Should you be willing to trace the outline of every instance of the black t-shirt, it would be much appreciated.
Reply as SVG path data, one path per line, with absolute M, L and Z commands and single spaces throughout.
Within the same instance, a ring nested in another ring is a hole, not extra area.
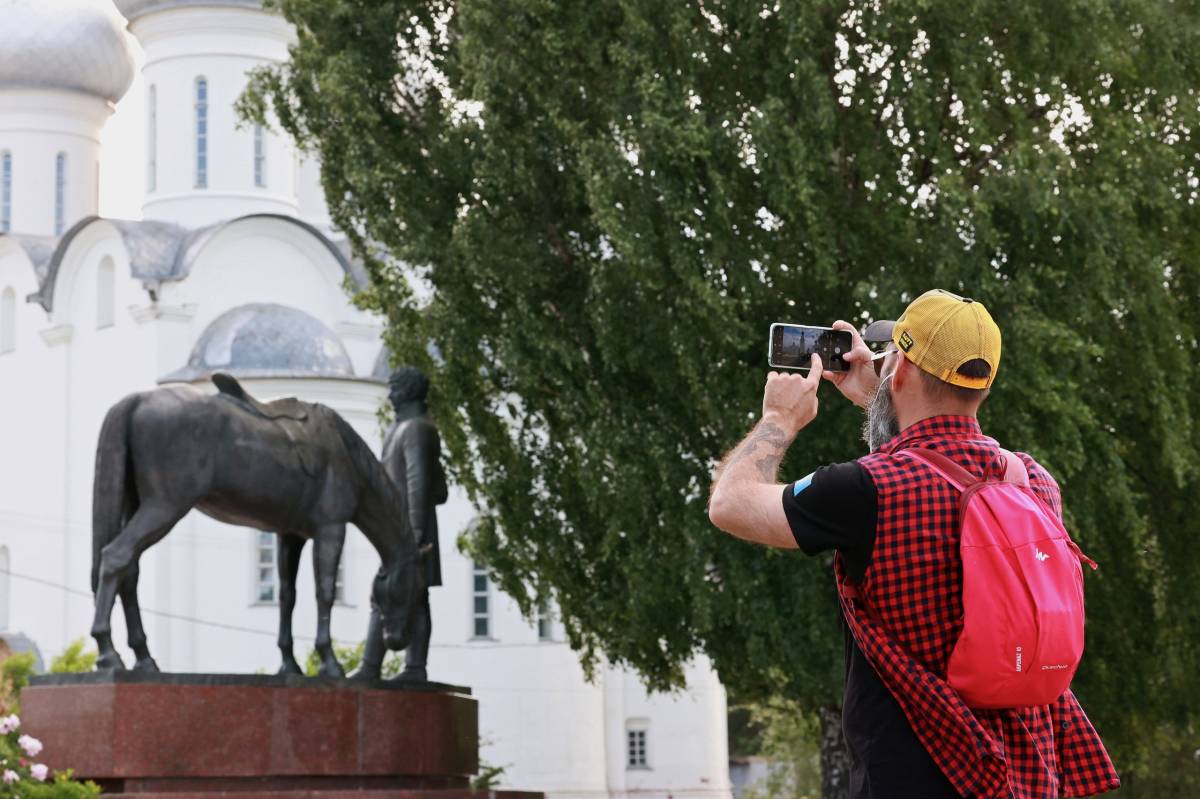
M 916 737 L 901 708 L 857 646 L 846 627 L 846 681 L 842 715 L 843 729 L 852 760 L 849 799 L 958 799 L 958 795 Z M 783 507 L 799 549 L 811 556 L 835 549 L 842 554 L 850 581 L 860 582 L 871 561 L 876 532 L 877 492 L 868 472 L 856 461 L 824 467 L 784 488 Z

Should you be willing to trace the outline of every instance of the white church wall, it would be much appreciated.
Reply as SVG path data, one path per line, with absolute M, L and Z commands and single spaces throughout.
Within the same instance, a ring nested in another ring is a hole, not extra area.
M 297 186 L 300 214 L 307 221 L 328 233 L 331 229 L 332 223 L 321 183 L 320 164 L 317 159 L 298 152 L 296 156 Z
M 713 729 L 723 729 L 726 723 L 725 693 L 706 658 L 699 657 L 686 668 L 687 687 L 676 693 L 650 693 L 632 673 L 623 670 L 610 674 L 610 681 L 621 681 L 621 703 L 610 705 L 615 714 L 606 719 L 614 733 L 610 738 L 622 740 L 621 756 L 624 767 L 624 791 L 644 796 L 693 796 L 722 795 L 729 791 L 728 760 L 725 736 L 713 736 Z M 646 767 L 630 767 L 629 762 L 629 731 L 641 729 L 646 733 Z
M 111 106 L 103 99 L 76 92 L 64 91 L 6 89 L 0 92 L 0 153 L 7 152 L 11 158 L 11 232 L 36 235 L 58 235 L 84 216 L 97 212 L 99 185 L 99 137 L 101 128 L 112 112 Z M 60 230 L 56 229 L 57 210 L 56 205 L 56 159 L 60 153 L 64 158 L 63 204 Z
M 45 654 L 50 643 L 58 644 L 71 598 L 56 588 L 27 579 L 31 577 L 57 582 L 64 576 L 65 540 L 59 518 L 63 504 L 65 484 L 60 462 L 67 448 L 59 420 L 63 417 L 64 398 L 60 389 L 64 370 L 60 351 L 49 351 L 39 332 L 47 326 L 43 309 L 23 301 L 36 287 L 35 273 L 25 254 L 12 239 L 0 238 L 0 294 L 11 289 L 16 298 L 13 350 L 0 354 L 0 544 L 8 549 L 8 568 L 15 573 L 8 581 L 10 596 L 7 630 L 22 631 L 37 639 Z
M 462 490 L 453 486 L 448 502 L 438 508 L 443 585 L 430 591 L 434 630 L 429 662 L 430 679 L 469 686 L 479 702 L 481 757 L 488 764 L 505 767 L 500 783 L 506 787 L 543 790 L 557 797 L 586 796 L 604 792 L 605 776 L 603 753 L 603 703 L 600 685 L 586 683 L 577 657 L 564 640 L 559 628 L 552 641 L 540 641 L 535 623 L 522 617 L 515 602 L 489 581 L 488 602 L 491 633 L 486 639 L 474 637 L 473 561 L 458 550 L 455 540 L 476 514 Z
M 246 85 L 246 72 L 257 66 L 286 59 L 286 47 L 293 36 L 290 26 L 278 16 L 249 9 L 208 7 L 192 8 L 183 7 L 142 15 L 130 26 L 145 51 L 144 81 L 147 94 L 154 86 L 157 122 L 154 138 L 162 157 L 156 158 L 155 190 L 147 194 L 143 207 L 145 218 L 172 221 L 194 228 L 246 214 L 267 212 L 294 215 L 299 214 L 293 147 L 285 137 L 265 130 L 267 184 L 261 188 L 255 184 L 253 127 L 239 128 L 232 106 Z M 207 159 L 204 186 L 197 185 L 197 78 L 206 79 Z

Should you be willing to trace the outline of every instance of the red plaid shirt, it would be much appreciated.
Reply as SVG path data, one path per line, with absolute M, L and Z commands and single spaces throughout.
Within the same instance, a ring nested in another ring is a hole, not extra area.
M 1070 690 L 1053 705 L 1001 710 L 971 710 L 945 680 L 948 659 L 962 629 L 962 565 L 959 550 L 959 491 L 925 465 L 892 453 L 914 446 L 942 452 L 978 476 L 1001 479 L 1006 465 L 996 441 L 983 435 L 976 419 L 964 416 L 936 416 L 914 424 L 876 452 L 858 460 L 874 481 L 878 498 L 876 535 L 871 563 L 860 585 L 850 586 L 840 554 L 834 563 L 843 611 L 854 639 L 901 707 L 917 737 L 959 793 L 982 799 L 1047 799 L 1089 796 L 1119 787 L 1120 781 L 1097 733 Z M 1060 491 L 1054 479 L 1028 455 L 1022 453 L 1033 490 L 1061 517 Z

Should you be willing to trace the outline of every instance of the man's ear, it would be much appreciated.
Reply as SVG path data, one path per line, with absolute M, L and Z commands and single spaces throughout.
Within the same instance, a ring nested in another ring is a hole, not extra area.
M 917 376 L 913 374 L 912 370 L 916 368 L 906 357 L 903 352 L 899 352 L 897 358 L 892 377 L 892 389 L 893 393 L 899 392 L 908 385 L 909 381 Z

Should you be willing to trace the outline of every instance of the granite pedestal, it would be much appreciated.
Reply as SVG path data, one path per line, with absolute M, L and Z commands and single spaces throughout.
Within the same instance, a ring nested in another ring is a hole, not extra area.
M 21 695 L 23 729 L 45 743 L 44 761 L 54 769 L 72 767 L 77 777 L 98 782 L 108 795 L 146 799 L 209 799 L 226 795 L 244 799 L 276 799 L 284 796 L 322 799 L 469 799 L 469 779 L 478 769 L 477 706 L 468 689 L 436 683 L 402 686 L 387 683 L 252 675 L 137 674 L 127 672 L 37 676 Z M 541 795 L 499 791 L 498 796 L 523 799 Z

